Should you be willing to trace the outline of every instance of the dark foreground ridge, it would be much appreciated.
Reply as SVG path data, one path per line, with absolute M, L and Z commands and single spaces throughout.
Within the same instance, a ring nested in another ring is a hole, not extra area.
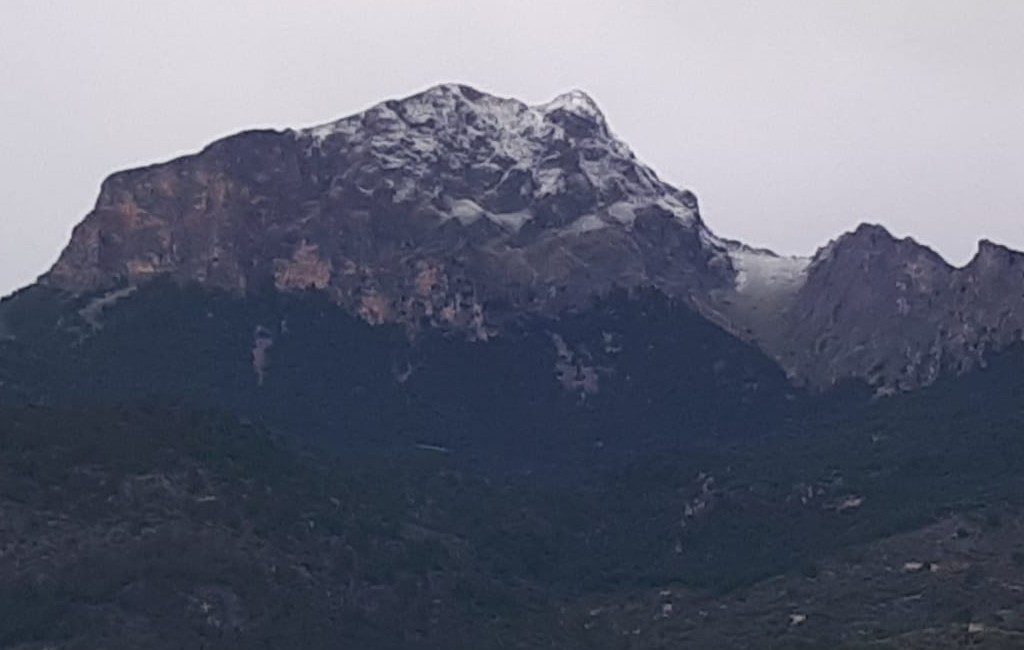
M 116 305 L 95 331 L 78 306 L 37 288 L 7 306 L 17 337 L 1 343 L 0 504 L 13 541 L 0 567 L 7 611 L 0 636 L 13 647 L 204 647 L 498 648 L 612 648 L 688 644 L 719 647 L 904 647 L 958 647 L 970 623 L 988 647 L 1010 647 L 1024 627 L 1014 616 L 1020 513 L 1022 357 L 1015 350 L 989 359 L 988 368 L 913 393 L 872 402 L 857 390 L 817 397 L 793 393 L 773 365 L 756 351 L 658 295 L 611 298 L 573 320 L 485 342 L 447 336 L 411 347 L 403 329 L 371 326 L 314 295 L 254 300 L 153 282 Z M 586 367 L 565 361 L 551 334 L 595 352 L 589 362 L 621 364 L 609 390 L 589 395 Z M 253 366 L 261 349 L 277 350 L 260 375 Z M 545 371 L 556 359 L 568 365 L 564 378 Z M 280 330 L 240 325 L 286 321 Z

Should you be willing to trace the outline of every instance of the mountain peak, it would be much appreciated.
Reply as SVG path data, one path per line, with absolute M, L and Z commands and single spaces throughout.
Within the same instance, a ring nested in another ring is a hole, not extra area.
M 854 230 L 845 232 L 836 238 L 833 243 L 838 247 L 873 248 L 884 245 L 893 245 L 903 240 L 895 237 L 883 224 L 862 222 Z
M 489 94 L 461 84 L 436 85 L 404 98 L 384 101 L 362 112 L 312 128 L 228 138 L 196 155 L 113 177 L 103 184 L 100 198 L 44 282 L 80 293 L 136 284 L 159 275 L 246 292 L 258 286 L 295 291 L 313 287 L 372 322 L 434 323 L 483 333 L 501 318 L 487 304 L 498 304 L 510 314 L 551 313 L 583 304 L 614 287 L 658 286 L 670 294 L 689 298 L 727 281 L 728 268 L 713 265 L 719 246 L 701 222 L 694 195 L 664 183 L 622 142 L 611 136 L 594 99 L 576 89 L 538 106 Z
M 1024 267 L 1021 263 L 1024 259 L 1024 254 L 1008 247 L 991 241 L 987 239 L 983 239 L 978 242 L 977 252 L 963 269 L 966 272 L 996 274 L 1003 273 L 1008 267 L 1015 266 L 1019 268 Z
M 432 98 L 449 98 L 474 102 L 482 101 L 504 103 L 527 107 L 524 103 L 516 99 L 501 97 L 462 83 L 447 82 L 434 85 L 420 92 L 399 100 L 390 100 L 398 103 L 402 103 L 427 97 Z M 552 113 L 561 110 L 578 116 L 597 121 L 604 121 L 604 116 L 595 100 L 582 89 L 575 88 L 558 95 L 549 101 L 530 107 L 544 114 Z
M 386 100 L 364 111 L 317 126 L 297 131 L 301 135 L 312 135 L 319 141 L 338 134 L 351 134 L 367 126 L 368 121 L 394 130 L 404 125 L 430 131 L 454 130 L 467 131 L 496 129 L 504 132 L 506 139 L 556 139 L 566 136 L 574 140 L 591 137 L 607 140 L 616 140 L 610 135 L 605 117 L 595 101 L 584 91 L 575 89 L 559 95 L 550 101 L 535 105 L 529 105 L 517 99 L 497 96 L 460 83 L 442 83 L 403 98 Z M 627 148 L 621 142 L 615 141 L 620 148 Z
M 930 264 L 951 268 L 949 264 L 935 251 L 909 237 L 897 238 L 883 225 L 875 223 L 861 223 L 854 230 L 844 233 L 817 251 L 813 258 L 815 268 L 839 255 L 852 255 L 856 257 L 869 256 L 873 258 L 880 256 L 888 262 L 895 263 L 910 258 L 926 260 Z
M 877 237 L 894 240 L 896 239 L 888 229 L 881 224 L 875 223 L 861 222 L 851 234 L 856 237 Z
M 481 91 L 465 84 L 454 82 L 446 82 L 433 85 L 418 94 L 427 95 L 445 95 L 460 96 L 470 100 L 474 100 L 485 94 Z
M 562 110 L 591 120 L 604 122 L 604 115 L 593 98 L 582 90 L 576 88 L 556 96 L 553 100 L 537 107 L 547 114 L 558 110 Z
M 1011 255 L 1019 255 L 1020 253 L 1004 245 L 992 241 L 988 239 L 982 239 L 978 241 L 976 257 L 1002 256 Z

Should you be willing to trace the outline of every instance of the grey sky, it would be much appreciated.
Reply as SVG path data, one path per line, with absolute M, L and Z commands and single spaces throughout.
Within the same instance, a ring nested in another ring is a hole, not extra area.
M 807 253 L 862 220 L 876 221 L 933 246 L 957 265 L 967 261 L 982 236 L 1024 249 L 1024 3 L 1018 0 L 694 1 L 438 1 L 186 0 L 142 2 L 135 0 L 0 0 L 0 179 L 0 295 L 29 282 L 55 259 L 73 227 L 91 207 L 103 177 L 115 170 L 174 157 L 243 128 L 299 126 L 323 122 L 442 81 L 461 81 L 491 92 L 539 103 L 575 86 L 588 91 L 602 107 L 614 131 L 664 178 L 697 193 L 705 220 L 716 233 L 787 253 Z

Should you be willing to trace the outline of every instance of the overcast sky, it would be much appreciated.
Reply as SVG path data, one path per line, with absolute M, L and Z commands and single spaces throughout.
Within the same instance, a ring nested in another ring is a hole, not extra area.
M 496 94 L 540 103 L 570 88 L 581 88 L 598 100 L 615 132 L 664 178 L 698 194 L 704 219 L 716 233 L 789 254 L 806 254 L 861 221 L 874 221 L 933 246 L 956 265 L 966 262 L 983 236 L 1024 249 L 1024 0 L 689 1 L 473 1 L 151 0 L 0 0 L 0 295 L 31 281 L 53 262 L 76 224 L 92 206 L 102 178 L 113 171 L 192 152 L 214 139 L 246 128 L 299 126 L 320 123 L 443 81 L 463 82 Z

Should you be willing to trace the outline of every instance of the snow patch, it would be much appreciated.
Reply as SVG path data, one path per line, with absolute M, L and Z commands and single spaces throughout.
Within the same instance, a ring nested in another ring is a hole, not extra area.
M 485 212 L 476 202 L 468 199 L 460 199 L 453 202 L 452 206 L 449 211 L 449 216 L 456 219 L 463 225 L 469 225 L 477 221 L 484 216 Z
M 555 167 L 545 169 L 537 170 L 534 175 L 534 180 L 537 186 L 536 196 L 539 198 L 560 193 L 564 188 L 564 181 L 562 169 Z
M 563 231 L 567 235 L 580 235 L 589 232 L 602 229 L 607 228 L 608 224 L 595 215 L 589 214 L 581 217 L 567 226 Z
M 631 229 L 639 209 L 656 206 L 674 216 L 685 227 L 702 230 L 696 208 L 676 189 L 660 180 L 654 172 L 639 162 L 629 147 L 610 133 L 599 107 L 585 92 L 574 90 L 545 103 L 531 106 L 515 99 L 498 97 L 456 84 L 442 84 L 407 98 L 383 102 L 359 114 L 319 126 L 293 132 L 311 149 L 328 147 L 355 155 L 368 178 L 384 171 L 385 182 L 392 186 L 394 203 L 435 201 L 447 192 L 442 177 L 479 172 L 479 177 L 501 176 L 494 186 L 506 182 L 513 171 L 530 174 L 532 195 L 525 203 L 566 193 L 570 167 L 564 158 L 567 146 L 579 154 L 572 159 L 592 187 L 597 201 L 590 218 L 581 218 L 564 232 L 579 234 L 618 224 Z M 453 202 L 441 219 L 456 219 L 465 226 L 485 217 L 508 230 L 517 231 L 533 217 L 527 210 L 490 215 L 477 203 L 465 198 Z M 596 124 L 600 128 L 575 130 L 565 118 L 566 112 Z
M 635 205 L 629 202 L 620 201 L 610 205 L 607 209 L 607 213 L 616 221 L 625 226 L 631 226 L 635 221 L 636 217 L 634 209 Z
M 566 93 L 560 95 L 549 102 L 536 107 L 544 113 L 551 113 L 559 109 L 588 119 L 603 124 L 605 118 L 596 103 L 587 93 L 578 89 L 574 89 Z
M 685 224 L 692 225 L 696 223 L 697 218 L 695 212 L 691 209 L 682 204 L 679 200 L 670 196 L 658 198 L 655 204 L 674 215 L 678 219 Z
M 340 134 L 350 136 L 354 135 L 359 128 L 360 120 L 358 115 L 351 116 L 305 129 L 294 131 L 297 135 L 311 137 L 313 141 L 319 144 L 332 135 Z
M 488 213 L 487 218 L 501 226 L 517 232 L 529 221 L 534 217 L 529 210 L 522 210 L 522 211 L 506 213 Z
M 134 284 L 126 287 L 113 291 L 107 293 L 90 301 L 86 306 L 79 310 L 80 316 L 94 329 L 101 329 L 101 319 L 103 311 L 107 308 L 112 306 L 119 301 L 132 295 L 138 289 Z
M 738 246 L 728 251 L 736 272 L 736 290 L 741 293 L 750 293 L 765 290 L 796 290 L 802 285 L 806 277 L 806 271 L 812 259 L 806 257 L 786 257 L 764 250 L 753 249 L 745 246 Z

